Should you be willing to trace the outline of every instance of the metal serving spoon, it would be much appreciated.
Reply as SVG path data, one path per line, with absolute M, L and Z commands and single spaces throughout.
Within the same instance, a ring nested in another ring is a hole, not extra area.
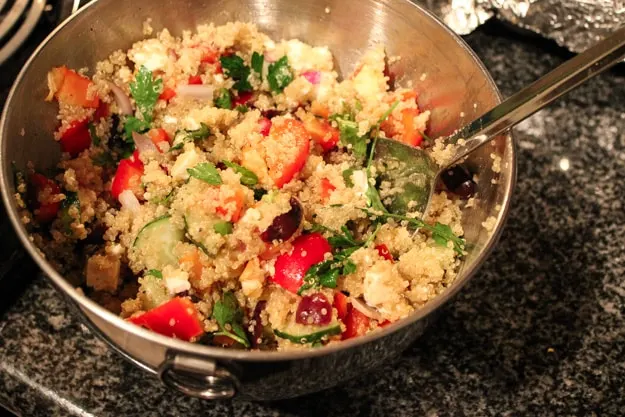
M 419 212 L 425 214 L 439 175 L 451 166 L 493 138 L 519 123 L 561 96 L 625 58 L 625 27 L 622 27 L 607 38 L 561 65 L 481 116 L 458 130 L 443 141 L 448 144 L 457 144 L 460 139 L 464 139 L 442 167 L 436 164 L 425 150 L 405 145 L 396 141 L 385 139 L 378 139 L 374 155 L 374 165 L 382 165 L 380 180 L 391 182 L 392 188 L 404 190 L 394 194 L 386 208 L 393 213 Z

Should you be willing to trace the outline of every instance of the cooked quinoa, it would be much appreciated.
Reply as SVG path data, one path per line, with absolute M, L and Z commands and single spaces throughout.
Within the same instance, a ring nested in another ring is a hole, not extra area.
M 93 299 L 121 317 L 165 335 L 201 343 L 240 348 L 284 350 L 320 346 L 371 332 L 415 312 L 453 282 L 463 253 L 461 200 L 444 190 L 433 195 L 427 217 L 421 222 L 419 213 L 389 213 L 386 209 L 394 192 L 392 182 L 379 181 L 368 159 L 378 138 L 390 138 L 412 146 L 433 146 L 435 160 L 444 160 L 449 149 L 424 139 L 430 112 L 418 108 L 416 91 L 390 85 L 387 56 L 381 45 L 364 52 L 353 73 L 340 80 L 328 47 L 308 45 L 296 39 L 275 42 L 251 24 L 237 22 L 221 26 L 203 25 L 176 38 L 166 30 L 133 45 L 128 51 L 116 51 L 91 69 L 52 68 L 48 77 L 49 100 L 58 102 L 59 129 L 53 134 L 64 152 L 55 175 L 44 176 L 32 168 L 19 174 L 16 198 L 36 244 L 54 266 Z M 148 22 L 144 27 L 145 36 L 153 34 Z

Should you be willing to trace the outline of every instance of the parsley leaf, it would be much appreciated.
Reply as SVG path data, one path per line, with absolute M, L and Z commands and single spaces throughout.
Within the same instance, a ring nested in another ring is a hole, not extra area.
M 225 88 L 220 88 L 219 92 L 214 101 L 216 107 L 219 108 L 224 109 L 228 109 L 228 110 L 232 109 L 232 98 L 230 92 Z
M 182 149 L 185 143 L 193 141 L 204 140 L 210 136 L 210 130 L 208 126 L 204 123 L 200 123 L 200 128 L 193 130 L 185 130 L 176 132 L 176 134 L 173 141 L 174 145 L 170 149 L 170 151 Z
M 249 111 L 249 109 L 246 105 L 242 105 L 240 104 L 236 106 L 234 110 L 239 111 L 241 113 L 245 113 Z
M 64 233 L 69 236 L 73 234 L 71 226 L 75 221 L 79 220 L 80 212 L 80 201 L 76 192 L 71 192 L 65 191 L 65 199 L 61 201 L 60 216 L 61 223 L 63 227 Z M 71 206 L 75 206 L 77 210 L 70 212 Z
M 347 147 L 347 146 L 351 145 L 351 149 L 354 154 L 359 157 L 365 157 L 367 149 L 367 136 L 358 136 L 358 125 L 355 121 L 339 116 L 335 116 L 335 119 L 338 125 L 340 134 L 340 140 L 343 145 Z
M 233 54 L 234 55 L 222 56 L 220 58 L 220 62 L 226 76 L 230 77 L 235 81 L 234 88 L 240 92 L 252 91 L 252 87 L 248 80 L 248 78 L 251 72 L 250 68 L 246 65 L 241 57 Z
M 129 83 L 130 91 L 140 112 L 143 116 L 144 120 L 148 122 L 152 120 L 152 113 L 159 96 L 163 89 L 163 83 L 162 79 L 153 80 L 152 72 L 142 65 L 135 77 L 134 82 Z
M 263 80 L 262 72 L 264 61 L 264 55 L 260 54 L 256 52 L 253 52 L 251 59 L 251 64 L 252 68 L 258 75 L 261 81 Z
M 233 227 L 232 223 L 225 221 L 220 221 L 216 223 L 215 223 L 213 227 L 215 232 L 223 236 L 228 235 L 232 233 Z
M 250 344 L 248 340 L 242 324 L 243 318 L 243 312 L 236 298 L 232 292 L 225 292 L 220 300 L 216 302 L 213 308 L 212 317 L 217 321 L 220 331 L 214 334 L 217 335 L 223 335 L 231 338 L 246 347 L 250 347 Z
M 91 122 L 88 123 L 88 128 L 89 132 L 92 142 L 95 146 L 99 146 L 101 142 L 101 140 L 98 136 L 95 129 L 95 125 Z
M 235 172 L 240 174 L 241 176 L 240 180 L 241 184 L 248 186 L 255 186 L 258 182 L 258 178 L 255 173 L 248 169 L 230 161 L 223 160 L 224 165 L 234 170 Z
M 455 251 L 462 256 L 465 246 L 465 240 L 462 238 L 455 235 L 451 229 L 450 226 L 437 222 L 433 225 L 426 223 L 420 219 L 392 213 L 375 213 L 365 209 L 362 210 L 370 216 L 379 217 L 386 219 L 390 218 L 402 221 L 406 221 L 408 224 L 416 229 L 422 228 L 431 232 L 433 240 L 438 244 L 443 246 L 447 246 L 448 242 L 452 242 L 454 251 Z
M 271 90 L 276 94 L 278 94 L 282 92 L 286 86 L 292 82 L 294 78 L 293 70 L 288 63 L 288 58 L 286 55 L 275 62 L 269 65 L 268 70 L 267 78 Z
M 149 130 L 151 126 L 149 122 L 137 118 L 133 116 L 126 117 L 126 120 L 124 126 L 125 138 L 126 142 L 133 143 L 132 134 L 134 132 L 140 133 L 144 133 Z
M 151 275 L 159 279 L 162 279 L 163 277 L 162 273 L 160 270 L 154 269 L 150 269 L 144 274 L 147 276 Z
M 186 169 L 190 176 L 205 182 L 211 185 L 218 185 L 222 184 L 222 180 L 218 170 L 213 164 L 208 162 L 204 162 L 199 164 L 192 168 Z

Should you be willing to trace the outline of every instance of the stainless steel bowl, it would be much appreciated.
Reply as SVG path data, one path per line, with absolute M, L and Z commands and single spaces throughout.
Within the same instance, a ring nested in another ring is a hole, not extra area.
M 403 57 L 393 68 L 401 85 L 414 85 L 419 92 L 419 107 L 432 109 L 431 136 L 447 134 L 500 101 L 498 90 L 484 67 L 465 43 L 428 12 L 406 0 L 230 0 L 137 0 L 130 2 L 100 0 L 91 3 L 59 27 L 43 42 L 23 68 L 9 95 L 0 125 L 0 178 L 3 198 L 10 218 L 25 247 L 47 275 L 96 332 L 127 358 L 149 373 L 156 374 L 167 384 L 189 395 L 212 399 L 230 397 L 237 393 L 248 398 L 267 400 L 292 397 L 330 387 L 395 357 L 422 333 L 439 307 L 448 301 L 472 276 L 492 250 L 503 227 L 515 179 L 516 160 L 511 136 L 502 137 L 473 154 L 468 162 L 479 171 L 479 202 L 466 211 L 465 230 L 470 249 L 456 281 L 447 291 L 410 317 L 364 337 L 309 351 L 285 352 L 246 352 L 199 345 L 168 338 L 127 323 L 80 294 L 39 253 L 20 222 L 13 198 L 14 188 L 11 166 L 12 161 L 21 169 L 31 160 L 39 170 L 54 166 L 61 154 L 51 135 L 56 127 L 56 105 L 44 102 L 47 91 L 46 74 L 51 67 L 63 64 L 76 68 L 90 67 L 116 49 L 127 49 L 136 41 L 142 39 L 142 22 L 151 17 L 154 29 L 169 28 L 174 35 L 203 23 L 221 24 L 237 20 L 253 22 L 275 39 L 296 38 L 315 45 L 328 45 L 335 54 L 337 67 L 343 73 L 348 73 L 364 50 L 376 42 L 385 44 L 390 55 Z M 501 174 L 492 173 L 491 153 L 502 157 Z M 490 233 L 481 224 L 490 216 L 497 218 L 494 230 Z

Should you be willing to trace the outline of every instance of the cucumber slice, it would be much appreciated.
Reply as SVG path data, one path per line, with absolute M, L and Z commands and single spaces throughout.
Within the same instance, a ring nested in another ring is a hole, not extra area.
M 326 326 L 312 326 L 308 325 L 292 324 L 282 331 L 280 330 L 274 330 L 274 334 L 279 337 L 298 344 L 307 344 L 320 342 L 330 336 L 341 334 L 342 330 L 338 323 L 332 323 Z M 311 333 L 311 328 L 317 329 Z
M 133 244 L 134 250 L 139 251 L 147 269 L 161 269 L 167 265 L 175 265 L 179 262 L 173 252 L 174 248 L 178 242 L 182 242 L 184 238 L 184 231 L 173 224 L 169 215 L 165 215 L 154 220 L 146 224 L 139 232 Z
M 206 255 L 216 255 L 225 242 L 222 234 L 220 234 L 215 230 L 214 225 L 220 221 L 216 218 L 210 217 L 205 214 L 191 211 L 184 216 L 187 239 L 200 248 Z

